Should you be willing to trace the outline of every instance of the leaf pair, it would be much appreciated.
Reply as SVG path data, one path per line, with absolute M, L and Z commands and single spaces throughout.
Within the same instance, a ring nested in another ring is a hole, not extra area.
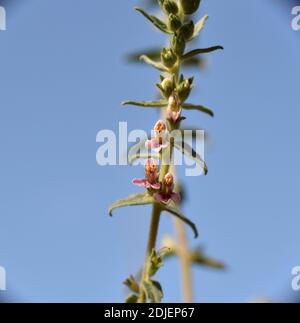
M 138 7 L 135 7 L 135 11 L 136 10 L 139 12 L 147 19 L 157 28 L 161 31 L 168 34 L 172 34 L 172 31 L 170 31 L 166 23 L 154 16 L 149 14 L 142 9 Z M 200 33 L 204 27 L 206 22 L 209 17 L 208 15 L 205 15 L 197 22 L 195 26 L 193 35 L 191 39 L 193 39 L 197 37 Z
M 129 206 L 133 206 L 146 205 L 157 204 L 157 203 L 154 199 L 148 192 L 143 192 L 145 193 L 140 193 L 132 195 L 124 199 L 119 200 L 114 203 L 110 206 L 109 211 L 110 216 L 112 216 L 114 210 L 120 208 L 121 208 Z M 160 204 L 159 205 L 161 211 L 165 211 L 179 218 L 180 219 L 189 226 L 190 226 L 194 233 L 196 239 L 198 236 L 198 232 L 196 227 L 194 223 L 185 216 L 177 205 L 172 201 L 170 203 L 166 205 Z
M 152 108 L 159 108 L 166 107 L 168 104 L 167 100 L 157 100 L 155 101 L 126 101 L 122 102 L 122 105 L 129 105 L 141 107 Z M 192 110 L 202 112 L 212 117 L 214 117 L 214 112 L 209 108 L 202 105 L 196 105 L 188 103 L 184 103 L 183 105 L 182 103 L 182 108 L 186 110 Z

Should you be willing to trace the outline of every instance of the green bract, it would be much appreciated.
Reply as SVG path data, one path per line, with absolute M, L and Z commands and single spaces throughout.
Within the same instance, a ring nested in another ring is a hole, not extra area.
M 171 68 L 175 65 L 177 61 L 177 57 L 173 49 L 171 48 L 163 48 L 162 52 L 161 53 L 161 59 L 163 63 L 167 68 Z
M 177 14 L 179 10 L 178 6 L 176 2 L 172 0 L 165 0 L 163 3 L 163 7 L 164 11 L 168 14 Z
M 185 15 L 191 15 L 195 13 L 198 9 L 200 4 L 200 0 L 179 0 L 182 9 Z
M 180 19 L 177 15 L 171 14 L 170 14 L 168 19 L 169 25 L 169 29 L 174 32 L 176 32 L 182 25 L 182 23 Z

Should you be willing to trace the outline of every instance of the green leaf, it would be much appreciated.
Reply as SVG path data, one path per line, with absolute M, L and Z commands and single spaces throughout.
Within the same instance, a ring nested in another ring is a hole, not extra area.
M 192 38 L 193 40 L 196 36 L 197 37 L 204 27 L 206 22 L 209 17 L 210 16 L 207 15 L 203 16 L 195 26 L 194 33 Z
M 129 296 L 125 301 L 125 303 L 129 304 L 133 303 L 137 303 L 138 301 L 138 296 L 133 294 Z
M 193 110 L 202 112 L 211 116 L 212 117 L 214 117 L 214 113 L 211 109 L 206 107 L 202 105 L 195 105 L 187 103 L 184 103 L 182 106 L 183 109 L 188 110 Z
M 156 101 L 126 101 L 122 102 L 122 105 L 132 105 L 142 107 L 160 108 L 167 105 L 168 104 L 166 100 L 160 100 Z
M 197 229 L 195 225 L 192 221 L 185 217 L 185 216 L 180 209 L 179 206 L 172 201 L 169 204 L 165 205 L 162 206 L 162 209 L 172 214 L 180 219 L 185 223 L 190 226 L 194 233 L 196 239 L 198 237 L 198 233 Z
M 186 142 L 182 142 L 181 145 L 177 142 L 175 140 L 174 144 L 177 149 L 200 165 L 202 167 L 203 167 L 204 174 L 206 175 L 208 174 L 208 170 L 207 166 L 205 162 L 199 154 L 188 144 Z
M 181 59 L 183 61 L 188 60 L 195 57 L 196 56 L 201 55 L 199 54 L 204 54 L 212 52 L 217 50 L 221 50 L 225 49 L 223 47 L 218 45 L 219 46 L 208 47 L 210 48 L 196 49 L 191 51 L 182 56 Z
M 139 292 L 139 285 L 134 277 L 132 275 L 124 281 L 123 284 L 128 287 L 131 291 L 138 294 Z
M 130 53 L 126 56 L 127 60 L 131 63 L 137 63 L 141 62 L 140 58 L 144 53 L 149 58 L 154 61 L 156 61 L 160 60 L 161 54 L 161 49 L 150 49 L 148 48 L 143 50 Z M 204 61 L 203 57 L 195 57 L 193 58 L 182 62 L 182 65 L 189 67 L 197 67 L 204 68 L 205 61 Z
M 226 267 L 224 263 L 215 259 L 209 257 L 205 255 L 201 249 L 200 248 L 195 250 L 194 250 L 191 255 L 193 263 L 211 268 L 217 269 L 224 270 Z
M 152 250 L 152 252 L 148 258 L 147 261 L 146 271 L 147 275 L 147 279 L 148 279 L 154 276 L 157 272 L 163 265 L 163 262 L 164 256 L 168 250 L 169 249 L 165 248 L 158 251 Z
M 148 153 L 142 154 L 143 153 L 139 154 L 139 153 L 128 157 L 129 164 L 133 164 L 136 160 L 143 159 L 160 159 L 160 155 L 158 154 L 149 153 L 147 154 Z
M 112 213 L 115 209 L 124 207 L 131 206 L 146 205 L 154 203 L 154 199 L 146 192 L 142 193 L 136 194 L 130 196 L 127 198 L 117 201 L 110 206 L 109 211 L 109 215 L 112 216 Z
M 169 71 L 170 70 L 166 67 L 160 62 L 155 61 L 151 59 L 147 56 L 146 55 L 142 55 L 140 58 L 140 60 L 141 60 L 153 67 L 161 71 L 166 72 L 168 73 Z
M 135 11 L 136 10 L 139 12 L 147 19 L 156 27 L 161 31 L 168 34 L 171 34 L 171 31 L 169 31 L 168 26 L 162 21 L 156 17 L 149 14 L 142 9 L 138 7 L 135 7 Z
M 161 303 L 161 302 L 163 298 L 163 292 L 160 283 L 156 281 L 150 280 L 146 281 L 143 281 L 143 286 L 147 299 L 152 303 Z

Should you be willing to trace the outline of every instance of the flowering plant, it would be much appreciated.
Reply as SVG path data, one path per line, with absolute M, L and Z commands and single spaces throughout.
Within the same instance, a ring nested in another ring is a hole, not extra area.
M 174 252 L 176 248 L 167 247 L 156 251 L 156 242 L 161 213 L 166 211 L 191 227 L 196 238 L 198 234 L 195 224 L 184 215 L 180 207 L 180 195 L 175 180 L 173 157 L 174 149 L 178 149 L 202 166 L 205 176 L 208 172 L 206 164 L 201 156 L 185 143 L 178 144 L 172 135 L 174 131 L 183 131 L 182 122 L 185 118 L 183 112 L 189 110 L 195 110 L 213 116 L 213 111 L 201 105 L 192 104 L 187 102 L 193 87 L 194 77 L 186 79 L 180 72 L 182 64 L 202 54 L 211 52 L 224 48 L 217 46 L 187 51 L 187 47 L 200 33 L 204 26 L 208 16 L 204 16 L 195 24 L 192 18 L 200 6 L 200 0 L 157 0 L 166 17 L 164 21 L 146 12 L 140 8 L 134 8 L 139 12 L 157 28 L 170 37 L 170 46 L 161 50 L 159 62 L 143 54 L 140 59 L 163 73 L 160 77 L 160 81 L 157 85 L 162 99 L 154 101 L 126 101 L 122 104 L 143 107 L 160 108 L 163 118 L 157 121 L 154 127 L 154 136 L 145 142 L 145 146 L 148 150 L 145 166 L 145 179 L 133 179 L 133 184 L 144 189 L 144 192 L 135 194 L 112 204 L 109 210 L 110 216 L 115 209 L 127 206 L 144 205 L 152 204 L 152 217 L 144 267 L 140 281 L 131 275 L 125 282 L 133 294 L 126 301 L 133 303 L 153 302 L 157 303 L 162 301 L 163 295 L 161 284 L 153 278 L 163 263 L 164 258 Z M 199 259 L 199 252 L 193 257 Z M 138 155 L 133 159 L 143 157 Z

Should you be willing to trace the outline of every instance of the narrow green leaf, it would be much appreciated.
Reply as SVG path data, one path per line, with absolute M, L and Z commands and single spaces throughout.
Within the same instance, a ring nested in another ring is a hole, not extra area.
M 138 296 L 133 294 L 129 296 L 125 301 L 125 303 L 129 304 L 133 303 L 137 303 L 138 301 Z
M 186 103 L 185 102 L 182 106 L 183 109 L 188 110 L 193 110 L 202 112 L 211 116 L 212 117 L 214 117 L 214 113 L 211 109 L 206 107 L 202 105 L 197 105 Z
M 168 26 L 162 21 L 156 17 L 149 14 L 142 9 L 138 7 L 135 7 L 135 11 L 136 10 L 139 12 L 147 19 L 157 28 L 161 31 L 168 34 L 171 34 L 171 31 L 169 31 Z
M 131 276 L 124 281 L 123 284 L 128 287 L 131 291 L 138 294 L 139 292 L 139 285 L 134 277 L 134 276 L 131 275 Z
M 143 286 L 147 299 L 152 303 L 161 303 L 163 296 L 163 294 L 161 286 L 158 282 L 150 280 L 148 281 L 143 281 Z
M 207 166 L 205 162 L 202 158 L 190 145 L 185 142 L 182 142 L 181 145 L 175 141 L 174 143 L 175 147 L 185 155 L 187 156 L 196 162 L 202 167 L 203 167 L 204 174 L 206 175 L 208 174 L 208 170 Z
M 160 108 L 166 106 L 168 104 L 166 100 L 150 101 L 128 101 L 130 100 L 122 102 L 122 105 L 132 105 L 142 107 Z
M 226 267 L 224 263 L 220 261 L 209 257 L 205 255 L 201 249 L 197 249 L 193 251 L 191 255 L 193 263 L 211 268 L 217 269 L 224 270 Z
M 207 15 L 203 16 L 195 26 L 194 33 L 192 38 L 193 40 L 196 36 L 197 37 L 204 27 L 206 22 L 209 17 L 210 16 Z
M 160 62 L 155 61 L 151 59 L 147 56 L 146 55 L 142 55 L 140 58 L 140 60 L 144 61 L 147 64 L 161 71 L 165 72 L 169 72 L 169 69 L 166 67 Z
M 119 200 L 112 204 L 109 209 L 109 215 L 112 216 L 112 213 L 114 209 L 130 206 L 146 205 L 154 203 L 154 199 L 146 192 L 147 193 L 141 193 L 132 195 L 127 198 Z
M 172 214 L 180 219 L 185 223 L 190 226 L 194 233 L 196 239 L 198 237 L 198 233 L 197 229 L 195 225 L 192 221 L 185 217 L 185 216 L 180 209 L 179 206 L 172 201 L 169 204 L 165 205 L 162 206 L 162 209 Z
M 159 61 L 161 56 L 161 49 L 151 49 L 147 48 L 143 50 L 130 53 L 126 56 L 126 59 L 131 63 L 137 63 L 141 62 L 140 57 L 144 54 L 149 58 L 154 61 Z M 189 67 L 193 67 L 202 68 L 204 67 L 205 62 L 202 56 L 200 57 L 195 57 L 191 59 L 182 62 L 182 65 Z
M 218 45 L 219 46 L 208 47 L 210 48 L 196 49 L 191 51 L 182 56 L 181 59 L 183 61 L 191 59 L 198 55 L 203 54 L 209 53 L 217 50 L 221 50 L 225 49 L 223 47 Z

